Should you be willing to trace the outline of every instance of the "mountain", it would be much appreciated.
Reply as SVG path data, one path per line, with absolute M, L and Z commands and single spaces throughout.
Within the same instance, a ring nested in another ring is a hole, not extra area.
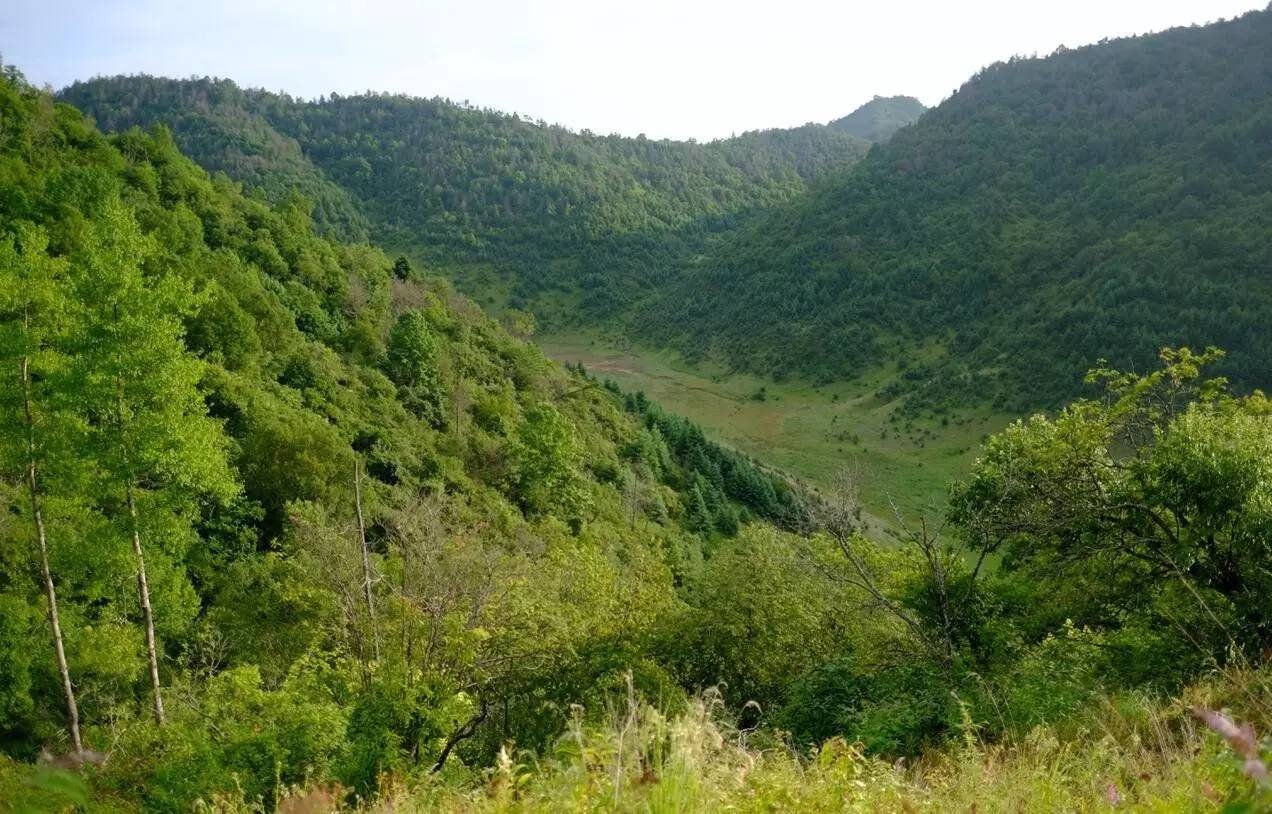
M 848 134 L 872 143 L 886 142 L 898 130 L 915 122 L 927 109 L 918 99 L 906 96 L 882 97 L 877 96 L 845 117 L 832 121 L 826 126 L 830 129 Z
M 403 101 L 405 124 L 368 125 L 394 106 L 366 96 L 342 113 L 358 125 L 312 141 L 303 121 L 232 115 L 186 123 L 216 146 L 247 131 L 229 168 L 259 173 L 249 188 L 184 157 L 167 127 L 102 134 L 83 113 L 0 69 L 0 797 L 20 811 L 334 810 L 399 811 L 1034 809 L 1266 809 L 1267 654 L 1272 646 L 1272 404 L 1263 393 L 1236 394 L 1211 373 L 1223 352 L 1165 348 L 1149 373 L 1100 365 L 1087 378 L 1100 395 L 1011 424 L 989 439 L 944 508 L 896 505 L 893 545 L 866 539 L 858 469 L 816 494 L 705 437 L 702 429 L 579 367 L 559 368 L 526 340 L 534 320 L 511 311 L 498 323 L 441 279 L 341 230 L 382 228 L 390 196 L 432 207 L 421 188 L 374 190 L 329 171 L 347 156 L 391 177 L 396 149 L 413 161 L 401 178 L 454 177 L 477 186 L 435 189 L 444 206 L 428 256 L 495 263 L 518 246 L 552 273 L 586 239 L 635 264 L 660 235 L 685 234 L 645 305 L 654 329 L 693 352 L 850 373 L 889 361 L 917 404 L 1026 384 L 1091 337 L 1134 347 L 1157 322 L 1252 329 L 1266 297 L 1268 19 L 1255 15 L 1237 22 L 992 69 L 845 174 L 821 127 L 753 134 L 708 147 L 620 140 L 558 169 L 532 148 L 550 127 L 492 146 L 495 124 L 430 141 L 418 100 Z M 524 189 L 476 183 L 517 165 L 583 208 L 543 214 L 561 233 L 537 237 L 513 207 L 474 211 Z M 711 206 L 718 228 L 696 244 L 680 219 Z M 1075 302 L 1094 320 L 1058 334 L 1048 318 Z M 755 196 L 677 186 L 677 179 L 732 179 Z M 1229 367 L 1240 375 L 1267 331 L 1251 335 Z M 827 458 L 851 433 L 840 430 L 817 448 Z M 1201 266 L 1180 272 L 1178 239 Z M 466 120 L 471 110 L 440 105 L 438 115 Z M 650 242 L 619 242 L 625 222 Z M 722 314 L 738 322 L 694 334 Z M 323 228 L 312 194 L 326 193 Z M 657 323 L 675 311 L 697 322 Z
M 226 80 L 176 80 L 136 76 L 95 79 L 68 87 L 59 96 L 92 115 L 102 128 L 114 131 L 162 123 L 171 129 L 179 146 L 207 169 L 224 171 L 280 203 L 294 186 L 316 204 L 317 220 L 344 235 L 359 235 L 366 227 L 377 241 L 411 252 L 438 266 L 486 262 L 509 277 L 518 304 L 555 291 L 584 292 L 583 309 L 596 317 L 612 314 L 659 285 L 667 276 L 752 213 L 797 198 L 814 179 L 841 171 L 859 160 L 869 146 L 858 138 L 818 126 L 754 132 L 705 144 L 596 135 L 441 100 L 386 95 L 336 96 L 308 102 L 257 90 L 243 90 Z
M 1082 372 L 1103 357 L 1123 367 L 1147 369 L 1160 346 L 1217 345 L 1231 351 L 1222 370 L 1245 387 L 1272 386 L 1272 227 L 1272 10 L 1204 27 L 1184 28 L 992 65 L 869 156 L 838 182 L 824 184 L 788 206 L 772 209 L 663 292 L 634 324 L 692 357 L 717 356 L 739 368 L 824 379 L 850 377 L 880 365 L 895 365 L 898 389 L 913 394 L 915 407 L 983 401 L 1014 411 L 1050 404 L 1072 392 Z
M 121 131 L 135 124 L 149 125 L 162 120 L 186 154 L 195 157 L 208 172 L 223 172 L 275 203 L 286 203 L 296 192 L 305 197 L 313 208 L 313 217 L 320 230 L 346 240 L 367 241 L 369 224 L 350 194 L 326 177 L 308 158 L 296 140 L 277 131 L 264 118 L 249 111 L 249 95 L 228 80 L 184 81 L 158 79 L 135 85 L 130 95 L 116 97 L 119 107 L 95 109 L 103 130 Z M 76 84 L 65 95 L 78 103 L 90 88 Z

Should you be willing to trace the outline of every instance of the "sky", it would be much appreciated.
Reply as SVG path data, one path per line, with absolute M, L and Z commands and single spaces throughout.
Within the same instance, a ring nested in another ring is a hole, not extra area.
M 1061 45 L 1073 47 L 1109 38 L 1228 18 L 1267 5 L 1267 0 L 679 0 L 366 0 L 133 0 L 0 0 L 0 60 L 18 66 L 32 83 L 60 88 L 77 79 L 124 73 L 229 77 L 240 84 L 309 97 L 376 90 L 454 99 L 595 132 L 707 140 L 755 129 L 823 122 L 845 115 L 875 95 L 911 95 L 935 105 L 982 67 L 1015 55 L 1045 55 Z

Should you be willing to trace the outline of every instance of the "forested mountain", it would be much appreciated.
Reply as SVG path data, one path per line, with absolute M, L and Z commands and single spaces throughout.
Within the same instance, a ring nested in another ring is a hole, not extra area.
M 697 272 L 672 285 L 638 324 L 691 354 L 718 353 L 740 367 L 826 378 L 847 376 L 888 359 L 907 357 L 922 343 L 939 343 L 939 352 L 905 371 L 906 385 L 928 401 L 988 399 L 1007 409 L 1051 402 L 1075 383 L 1075 374 L 1102 357 L 1143 370 L 1161 345 L 1218 343 L 1231 351 L 1224 370 L 1247 387 L 1272 385 L 1272 277 L 1272 48 L 1272 10 L 1205 27 L 1186 28 L 993 65 L 862 161 L 843 182 L 821 187 L 792 205 L 769 213 L 711 256 Z
M 827 128 L 852 135 L 872 143 L 887 141 L 898 130 L 915 122 L 927 108 L 916 98 L 905 96 L 882 97 L 877 96 L 847 116 L 829 123 Z
M 290 184 L 317 201 L 319 220 L 345 235 L 361 233 L 365 223 L 332 188 L 337 187 L 362 206 L 377 240 L 415 252 L 439 264 L 485 260 L 511 276 L 518 300 L 529 300 L 549 290 L 585 291 L 583 307 L 595 317 L 608 316 L 658 285 L 748 214 L 793 199 L 815 178 L 847 168 L 865 153 L 867 142 L 820 126 L 757 132 L 706 144 L 597 135 L 440 100 L 375 94 L 304 101 L 262 91 L 243 91 L 227 80 L 174 80 L 133 75 L 72 84 L 60 96 L 89 113 L 108 131 L 162 122 L 172 128 L 179 145 L 204 166 L 258 186 L 281 202 Z
M 161 122 L 171 131 L 185 153 L 193 157 L 209 172 L 222 172 L 262 193 L 265 198 L 280 205 L 299 192 L 313 208 L 313 218 L 322 230 L 347 239 L 363 241 L 367 240 L 367 220 L 344 189 L 328 179 L 308 158 L 296 140 L 280 133 L 266 120 L 249 109 L 249 95 L 228 80 L 185 81 L 156 79 L 148 83 L 142 96 L 121 101 L 119 109 L 98 110 L 103 130 L 124 130 L 133 125 Z M 87 89 L 77 84 L 65 93 L 83 107 L 79 98 Z

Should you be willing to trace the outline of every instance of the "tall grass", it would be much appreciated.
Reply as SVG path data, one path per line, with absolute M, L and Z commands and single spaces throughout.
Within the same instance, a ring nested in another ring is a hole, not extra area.
M 375 811 L 412 812 L 446 810 L 469 812 L 606 811 L 638 812 L 761 811 L 970 811 L 983 812 L 1272 810 L 1272 795 L 1246 773 L 1246 761 L 1192 712 L 1225 709 L 1227 717 L 1265 733 L 1272 724 L 1272 675 L 1265 671 L 1235 668 L 1192 687 L 1176 699 L 1164 702 L 1145 694 L 1109 696 L 1066 723 L 1062 730 L 1041 727 L 1014 741 L 985 744 L 970 725 L 963 737 L 911 764 L 867 756 L 855 745 L 833 739 L 812 755 L 799 754 L 776 737 L 733 728 L 716 694 L 700 696 L 684 714 L 670 719 L 632 697 L 610 714 L 607 726 L 589 729 L 577 722 L 547 758 L 506 751 L 479 783 L 466 787 L 442 781 L 427 782 L 379 803 Z
M 376 814 L 412 814 L 431 811 L 480 812 L 822 812 L 1109 812 L 1272 811 L 1272 793 L 1249 766 L 1251 757 L 1267 765 L 1267 743 L 1254 734 L 1272 731 L 1272 670 L 1236 668 L 1217 673 L 1168 701 L 1141 693 L 1106 696 L 1057 727 L 1039 727 L 1016 739 L 986 743 L 968 719 L 961 737 L 913 762 L 868 756 L 857 746 L 836 738 L 809 755 L 793 749 L 775 732 L 739 730 L 731 721 L 717 692 L 706 693 L 671 718 L 629 693 L 611 708 L 604 726 L 587 726 L 579 714 L 549 755 L 538 756 L 506 746 L 493 768 L 477 773 L 456 765 L 441 777 L 386 778 L 380 798 L 355 809 Z M 339 790 L 320 788 L 281 794 L 280 810 L 292 814 L 335 811 L 345 797 Z M 211 800 L 202 810 L 228 813 L 260 810 L 236 801 Z M 20 780 L 11 766 L 0 765 L 0 788 Z

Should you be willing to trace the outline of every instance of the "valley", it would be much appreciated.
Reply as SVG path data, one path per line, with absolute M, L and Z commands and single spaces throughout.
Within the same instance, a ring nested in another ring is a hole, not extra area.
M 818 387 L 805 383 L 778 383 L 754 375 L 705 370 L 677 359 L 672 353 L 606 339 L 591 333 L 536 335 L 535 342 L 556 361 L 582 363 L 591 374 L 614 379 L 624 390 L 644 392 L 650 399 L 698 423 L 713 438 L 818 487 L 826 487 L 841 468 L 853 469 L 860 474 L 863 505 L 881 528 L 891 521 L 893 502 L 909 511 L 943 507 L 950 482 L 968 474 L 983 438 L 1003 428 L 1010 418 L 983 410 L 961 414 L 952 421 L 891 419 L 899 403 L 878 394 L 898 373 L 883 368 L 849 383 L 836 383 Z

